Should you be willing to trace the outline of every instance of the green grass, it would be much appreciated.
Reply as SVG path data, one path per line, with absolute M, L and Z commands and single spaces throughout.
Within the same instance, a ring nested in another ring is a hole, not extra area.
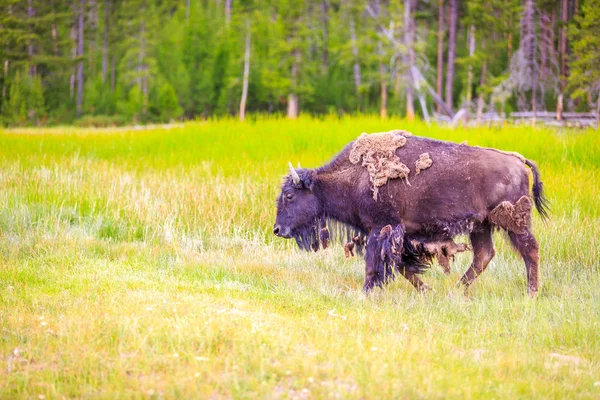
M 562 132 L 518 126 L 501 129 L 452 129 L 394 120 L 362 117 L 322 120 L 303 118 L 294 122 L 265 118 L 244 124 L 232 120 L 192 123 L 174 129 L 95 131 L 74 128 L 0 132 L 0 398 L 296 398 L 600 398 L 600 139 L 596 131 Z M 360 258 L 345 259 L 340 245 L 315 254 L 300 253 L 293 244 L 269 234 L 274 221 L 276 195 L 288 161 L 308 167 L 320 166 L 363 131 L 372 132 L 401 128 L 420 135 L 516 151 L 538 162 L 551 205 L 551 220 L 544 225 L 536 214 L 533 227 L 541 245 L 541 293 L 536 300 L 527 298 L 524 267 L 500 232 L 495 237 L 497 256 L 466 297 L 452 288 L 469 263 L 469 254 L 459 255 L 449 278 L 436 265 L 423 277 L 436 291 L 422 296 L 401 279 L 366 298 L 361 293 L 364 263 Z

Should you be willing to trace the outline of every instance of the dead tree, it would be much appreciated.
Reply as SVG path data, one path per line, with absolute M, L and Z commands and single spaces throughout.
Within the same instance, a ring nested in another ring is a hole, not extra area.
M 533 117 L 531 122 L 535 124 L 536 116 L 540 104 L 537 100 L 543 96 L 547 87 L 557 90 L 555 69 L 553 66 L 557 65 L 554 51 L 547 51 L 552 42 L 552 36 L 548 36 L 548 30 L 543 28 L 537 29 L 538 23 L 542 24 L 538 17 L 539 13 L 535 6 L 534 0 L 526 0 L 524 6 L 520 23 L 520 40 L 519 49 L 512 55 L 508 78 L 499 85 L 494 88 L 493 98 L 503 101 L 512 93 L 516 93 L 519 109 L 523 111 L 531 109 Z M 545 65 L 543 81 L 540 77 L 540 65 Z
M 242 94 L 240 104 L 240 119 L 242 122 L 245 118 L 246 104 L 248 90 L 248 86 L 250 63 L 250 45 L 251 35 L 250 26 L 250 22 L 251 21 L 247 20 L 246 25 L 246 37 L 245 41 L 244 64 L 243 81 Z
M 415 90 L 419 98 L 419 101 L 423 109 L 425 119 L 428 120 L 428 114 L 425 101 L 425 91 L 431 96 L 436 104 L 440 105 L 443 112 L 452 118 L 455 114 L 451 107 L 448 107 L 440 96 L 439 97 L 434 88 L 427 82 L 420 70 L 420 69 L 416 62 L 412 69 L 412 80 L 416 88 L 417 84 L 419 87 Z M 396 53 L 392 59 L 392 60 L 400 58 L 399 49 L 403 49 L 403 43 L 399 42 L 395 37 L 392 29 L 387 28 L 381 24 L 377 24 L 377 31 L 380 36 L 388 40 L 392 45 Z M 365 8 L 369 16 L 374 19 L 377 19 L 377 14 L 369 4 Z
M 438 21 L 437 44 L 437 72 L 436 91 L 440 99 L 443 95 L 443 60 L 444 38 L 444 0 L 439 0 L 438 7 Z M 441 112 L 441 108 L 440 104 L 437 104 L 437 112 L 440 113 Z
M 77 86 L 76 105 L 76 113 L 77 117 L 81 117 L 82 111 L 83 83 L 83 59 L 84 41 L 84 20 L 85 4 L 85 0 L 80 0 L 78 19 L 77 46 L 77 55 L 79 59 L 77 66 L 76 82 Z
M 458 0 L 450 0 L 450 5 L 449 10 L 450 14 L 448 31 L 449 29 L 448 50 L 447 72 L 446 81 L 446 105 L 452 109 L 453 104 L 453 98 L 452 100 L 453 93 L 454 71 L 454 66 L 456 51 L 456 34 L 457 26 L 458 4 Z
M 415 60 L 414 47 L 414 33 L 413 22 L 411 16 L 411 6 L 412 0 L 404 0 L 404 37 L 406 50 L 406 54 L 404 54 L 404 61 L 406 68 L 406 118 L 409 120 L 413 120 L 415 115 L 413 103 L 413 87 L 414 83 L 412 77 L 412 69 Z

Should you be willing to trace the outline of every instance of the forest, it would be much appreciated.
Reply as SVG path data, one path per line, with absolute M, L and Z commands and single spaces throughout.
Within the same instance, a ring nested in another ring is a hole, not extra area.
M 296 118 L 301 112 L 314 115 L 376 114 L 428 121 L 438 115 L 452 116 L 461 108 L 474 116 L 486 112 L 538 111 L 562 109 L 570 111 L 596 111 L 600 106 L 600 0 L 239 0 L 0 0 L 0 124 L 6 126 L 75 124 L 92 126 L 151 123 L 230 116 L 273 114 Z

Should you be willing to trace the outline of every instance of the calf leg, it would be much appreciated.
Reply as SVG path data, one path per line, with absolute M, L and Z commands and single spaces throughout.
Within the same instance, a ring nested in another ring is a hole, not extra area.
M 492 226 L 488 223 L 482 223 L 473 230 L 470 235 L 470 239 L 473 251 L 473 259 L 470 266 L 459 282 L 467 288 L 471 285 L 474 280 L 484 271 L 495 254 L 492 238 Z
M 438 262 L 443 269 L 445 274 L 448 275 L 451 273 L 450 264 L 450 257 L 449 257 L 445 255 L 441 253 L 443 252 L 437 252 L 436 255 Z
M 509 231 L 508 232 L 509 237 L 513 245 L 521 255 L 525 263 L 527 273 L 528 293 L 532 297 L 536 295 L 538 291 L 539 248 L 538 242 L 532 233 L 528 229 L 523 233 L 517 233 Z
M 408 269 L 404 268 L 399 268 L 399 272 L 414 286 L 417 291 L 421 292 L 425 292 L 432 289 L 431 288 L 431 287 L 420 279 L 417 273 L 409 271 Z

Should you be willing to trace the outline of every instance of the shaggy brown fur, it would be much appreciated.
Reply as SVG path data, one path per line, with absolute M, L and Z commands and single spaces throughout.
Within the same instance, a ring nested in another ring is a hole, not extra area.
M 353 144 L 349 157 L 352 164 L 357 164 L 362 161 L 362 166 L 367 168 L 373 188 L 373 199 L 377 200 L 379 187 L 385 185 L 389 179 L 402 178 L 407 178 L 410 172 L 409 168 L 401 162 L 400 158 L 396 155 L 395 151 L 406 144 L 406 131 L 394 130 L 394 131 L 370 134 L 363 133 Z
M 522 234 L 526 232 L 530 226 L 531 222 L 531 199 L 527 196 L 522 196 L 514 205 L 508 201 L 504 201 L 494 208 L 489 215 L 489 221 L 511 232 Z
M 429 155 L 429 153 L 424 153 L 419 156 L 419 159 L 415 162 L 416 174 L 418 174 L 423 170 L 428 168 L 432 165 L 433 161 L 431 159 Z

